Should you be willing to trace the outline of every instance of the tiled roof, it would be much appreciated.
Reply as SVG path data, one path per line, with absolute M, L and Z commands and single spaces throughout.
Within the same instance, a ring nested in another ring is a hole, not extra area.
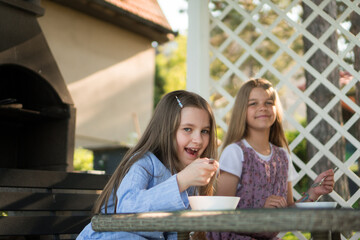
M 89 15 L 101 20 L 111 23 L 119 27 L 143 36 L 153 41 L 157 41 L 159 43 L 164 43 L 172 39 L 172 38 L 178 34 L 172 30 L 157 1 L 158 0 L 51 0 L 58 3 Z
M 171 27 L 162 11 L 157 1 L 158 0 L 105 0 L 105 2 L 107 2 L 115 6 L 135 15 L 145 20 L 150 21 L 154 23 L 170 30 L 172 30 Z

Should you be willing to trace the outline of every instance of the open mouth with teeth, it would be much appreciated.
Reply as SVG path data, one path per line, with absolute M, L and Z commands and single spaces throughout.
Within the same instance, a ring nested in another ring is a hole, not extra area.
M 193 156 L 196 156 L 199 150 L 200 149 L 190 148 L 185 148 L 185 151 L 189 154 Z

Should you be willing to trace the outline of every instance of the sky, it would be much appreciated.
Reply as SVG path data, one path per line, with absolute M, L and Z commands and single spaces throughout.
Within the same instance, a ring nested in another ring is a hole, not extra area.
M 173 31 L 177 31 L 181 34 L 185 34 L 187 30 L 188 26 L 188 21 L 187 8 L 188 4 L 187 1 L 183 0 L 157 0 L 161 8 L 173 30 Z M 186 11 L 182 13 L 179 12 L 180 9 L 185 9 Z

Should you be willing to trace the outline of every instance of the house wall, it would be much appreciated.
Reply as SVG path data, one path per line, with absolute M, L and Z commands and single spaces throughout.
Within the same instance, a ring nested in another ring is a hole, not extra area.
M 152 114 L 153 98 L 153 82 L 155 71 L 155 51 L 151 46 L 151 40 L 130 32 L 108 23 L 47 0 L 43 0 L 41 4 L 45 9 L 45 15 L 37 19 L 46 37 L 47 41 L 71 94 L 77 110 L 76 119 L 76 147 L 85 147 L 90 148 L 114 145 L 127 142 L 130 136 L 136 132 L 136 125 L 134 119 L 138 118 L 141 131 L 143 131 L 148 123 Z

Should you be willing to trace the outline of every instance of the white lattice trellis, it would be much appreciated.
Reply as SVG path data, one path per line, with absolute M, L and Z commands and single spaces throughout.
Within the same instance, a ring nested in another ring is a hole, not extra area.
M 349 131 L 360 118 L 360 108 L 348 95 L 349 91 L 355 88 L 356 83 L 360 81 L 360 72 L 356 71 L 352 65 L 345 61 L 345 57 L 352 55 L 355 46 L 360 47 L 360 33 L 355 36 L 349 30 L 346 24 L 351 13 L 355 12 L 360 15 L 360 0 L 351 1 L 347 0 L 342 1 L 343 12 L 335 19 L 323 10 L 332 0 L 324 0 L 318 5 L 309 0 L 302 0 L 302 2 L 311 8 L 313 12 L 302 22 L 298 12 L 302 10 L 300 1 L 276 1 L 264 0 L 258 1 L 224 0 L 219 1 L 213 0 L 207 6 L 209 13 L 209 28 L 209 32 L 204 34 L 209 34 L 213 31 L 221 32 L 224 37 L 223 41 L 218 44 L 209 43 L 210 61 L 210 67 L 215 62 L 224 69 L 219 77 L 210 75 L 208 83 L 211 98 L 217 119 L 217 123 L 226 133 L 227 129 L 226 119 L 234 104 L 234 94 L 229 92 L 230 83 L 234 78 L 240 83 L 247 80 L 251 77 L 262 77 L 269 72 L 277 80 L 276 89 L 281 93 L 291 92 L 292 101 L 287 103 L 288 97 L 282 97 L 283 105 L 287 107 L 284 112 L 284 122 L 301 133 L 291 142 L 290 147 L 292 151 L 305 139 L 318 149 L 317 153 L 306 163 L 292 152 L 293 163 L 300 168 L 300 179 L 306 176 L 314 180 L 317 174 L 311 169 L 324 156 L 340 169 L 335 173 L 335 181 L 345 174 L 357 187 L 349 199 L 344 199 L 334 191 L 329 195 L 343 207 L 352 207 L 360 198 L 360 178 L 349 167 L 356 166 L 360 155 L 360 141 Z M 342 125 L 332 118 L 329 113 L 340 100 L 353 110 L 351 117 Z M 344 163 L 332 153 L 331 149 L 340 138 L 344 138 L 355 149 Z M 337 132 L 324 144 L 310 133 L 321 121 L 326 121 Z M 326 86 L 334 96 L 325 106 L 321 107 L 309 97 L 320 84 Z M 335 69 L 341 69 L 349 73 L 353 77 L 347 84 L 340 88 L 331 83 L 326 76 Z M 332 62 L 321 72 L 319 72 L 307 62 L 319 50 L 331 58 Z M 327 21 L 330 25 L 318 39 L 306 29 L 318 16 Z M 304 128 L 296 117 L 302 105 L 312 108 L 318 114 Z M 338 54 L 326 46 L 325 41 L 335 32 L 347 40 L 342 49 Z M 307 70 L 316 80 L 303 91 L 299 89 L 295 76 Z M 314 44 L 304 53 L 294 50 L 291 46 L 301 37 L 305 37 Z M 258 51 L 265 40 L 274 45 L 278 49 L 269 57 L 265 57 Z M 249 76 L 249 72 L 240 69 L 250 58 L 257 62 L 259 66 L 254 76 Z M 280 24 L 284 24 L 295 31 L 288 37 L 278 37 L 274 31 Z M 250 26 L 260 34 L 252 41 L 247 41 L 240 36 Z M 287 69 L 279 69 L 273 65 L 284 55 L 292 59 Z M 234 61 L 226 50 L 233 46 L 244 49 Z M 258 18 L 267 11 L 272 11 L 273 17 L 264 25 Z M 236 27 L 231 27 L 226 21 L 231 13 L 240 19 Z M 299 232 L 292 233 L 300 239 L 307 239 Z M 302 195 L 294 189 L 294 196 L 297 200 Z M 360 234 L 355 232 L 350 239 L 358 239 Z M 214 6 L 219 4 L 222 6 L 214 11 Z M 191 7 L 191 2 L 197 0 L 190 0 L 189 7 Z M 194 78 L 187 81 L 196 81 Z M 191 29 L 191 21 L 188 28 Z M 191 46 L 191 41 L 187 44 Z M 217 102 L 221 102 L 218 107 Z

